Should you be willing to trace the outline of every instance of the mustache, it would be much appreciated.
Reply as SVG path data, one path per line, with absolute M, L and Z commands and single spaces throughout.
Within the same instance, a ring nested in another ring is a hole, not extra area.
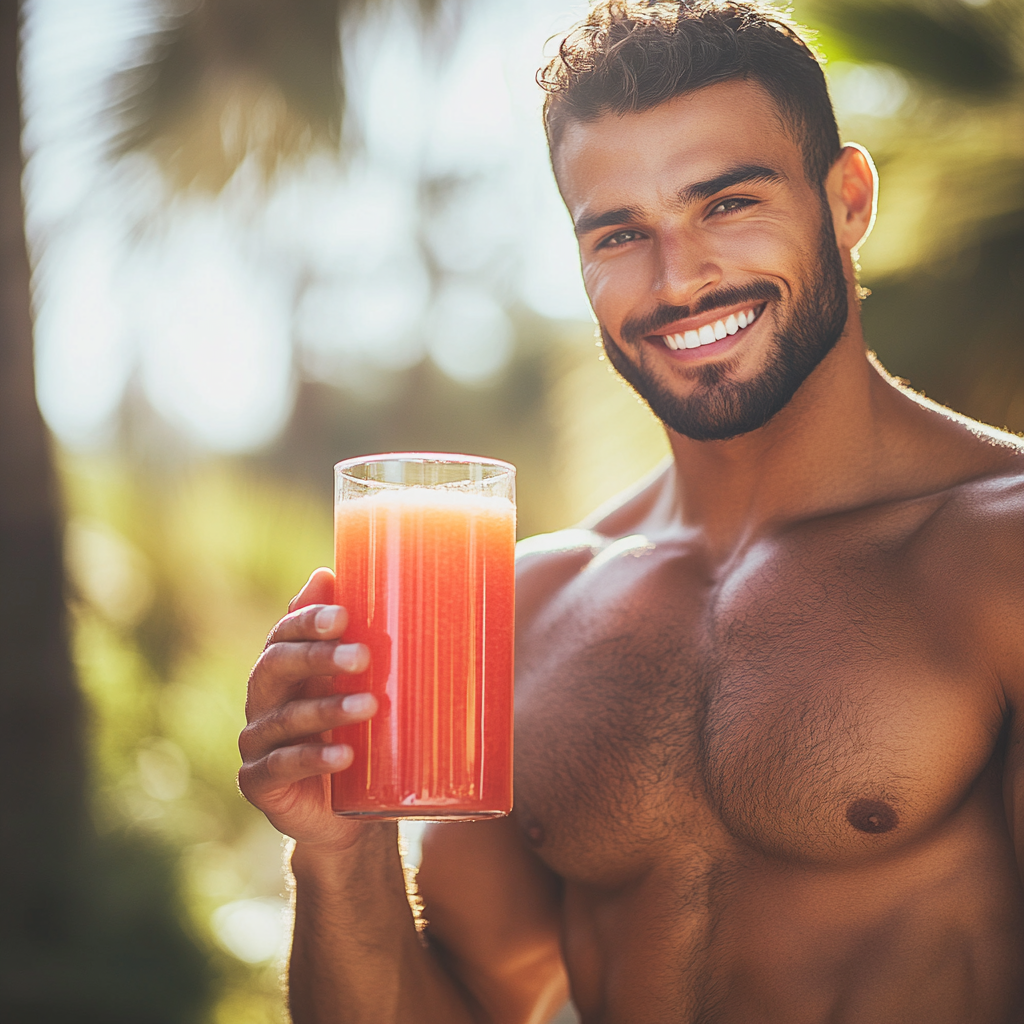
M 624 342 L 634 344 L 646 336 L 676 321 L 745 302 L 757 302 L 782 299 L 781 289 L 773 282 L 768 280 L 758 280 L 743 286 L 724 287 L 704 295 L 693 305 L 679 306 L 661 305 L 650 313 L 639 317 L 630 318 L 623 322 L 620 333 Z

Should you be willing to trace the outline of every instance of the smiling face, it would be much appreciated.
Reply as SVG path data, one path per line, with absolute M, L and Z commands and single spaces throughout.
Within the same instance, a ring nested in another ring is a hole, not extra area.
M 829 208 L 822 191 L 806 180 L 801 148 L 781 119 L 777 108 L 760 86 L 742 81 L 728 81 L 677 97 L 651 110 L 567 125 L 555 154 L 556 175 L 579 238 L 583 276 L 611 362 L 673 431 L 698 440 L 723 440 L 760 427 L 782 408 L 842 335 L 848 314 L 847 285 Z

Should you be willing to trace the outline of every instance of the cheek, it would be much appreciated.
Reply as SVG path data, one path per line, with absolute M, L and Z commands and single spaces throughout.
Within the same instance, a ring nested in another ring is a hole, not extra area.
M 625 311 L 644 301 L 649 289 L 636 265 L 624 260 L 597 261 L 582 267 L 584 285 L 595 312 L 602 322 L 614 322 L 622 317 L 620 311 Z
M 587 294 L 598 318 L 604 320 L 606 315 L 603 310 L 606 305 L 614 302 L 614 281 L 607 273 L 605 268 L 601 266 L 584 266 L 582 270 L 584 286 Z
M 786 268 L 800 261 L 807 251 L 804 243 L 790 230 L 780 229 L 779 225 L 763 224 L 744 225 L 743 230 L 727 234 L 717 239 L 718 256 L 725 266 L 775 276 L 785 274 Z

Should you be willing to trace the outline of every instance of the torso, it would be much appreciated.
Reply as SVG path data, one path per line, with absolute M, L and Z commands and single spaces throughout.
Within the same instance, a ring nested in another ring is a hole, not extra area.
M 713 566 L 697 540 L 638 516 L 627 531 L 571 535 L 557 552 L 527 556 L 524 569 L 552 580 L 544 601 L 520 624 L 517 645 L 516 803 L 518 820 L 536 853 L 563 881 L 563 944 L 576 1002 L 587 1024 L 750 1022 L 995 1022 L 1024 1020 L 1024 901 L 1004 812 L 1002 780 L 1008 717 L 1004 695 L 975 639 L 972 583 L 963 579 L 964 552 L 950 551 L 962 503 L 984 501 L 985 491 L 1017 486 L 995 479 L 932 495 L 799 523 L 752 543 L 724 568 Z

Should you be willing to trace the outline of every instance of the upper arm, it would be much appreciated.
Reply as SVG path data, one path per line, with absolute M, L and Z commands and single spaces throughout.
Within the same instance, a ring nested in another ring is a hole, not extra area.
M 560 927 L 560 889 L 557 877 L 526 847 L 513 817 L 483 822 L 434 825 L 428 828 L 423 841 L 423 859 L 418 878 L 429 938 L 440 945 L 447 966 L 476 999 L 492 1024 L 535 1024 L 550 1019 L 568 998 L 568 983 L 561 954 Z
M 981 659 L 999 689 L 1006 711 L 1005 752 L 1003 770 L 1004 806 L 1020 874 L 1024 881 L 1024 486 L 1017 482 L 996 490 L 978 512 L 978 518 L 963 523 L 965 535 L 973 538 L 966 546 L 971 553 L 964 573 L 970 572 L 973 585 L 968 615 Z
M 910 549 L 907 598 L 920 612 L 937 657 L 950 659 L 952 670 L 977 691 L 980 711 L 991 730 L 993 749 L 1001 760 L 1004 810 L 1021 877 L 1024 881 L 1024 480 L 1019 476 L 1009 475 L 972 481 L 955 491 L 919 529 Z

